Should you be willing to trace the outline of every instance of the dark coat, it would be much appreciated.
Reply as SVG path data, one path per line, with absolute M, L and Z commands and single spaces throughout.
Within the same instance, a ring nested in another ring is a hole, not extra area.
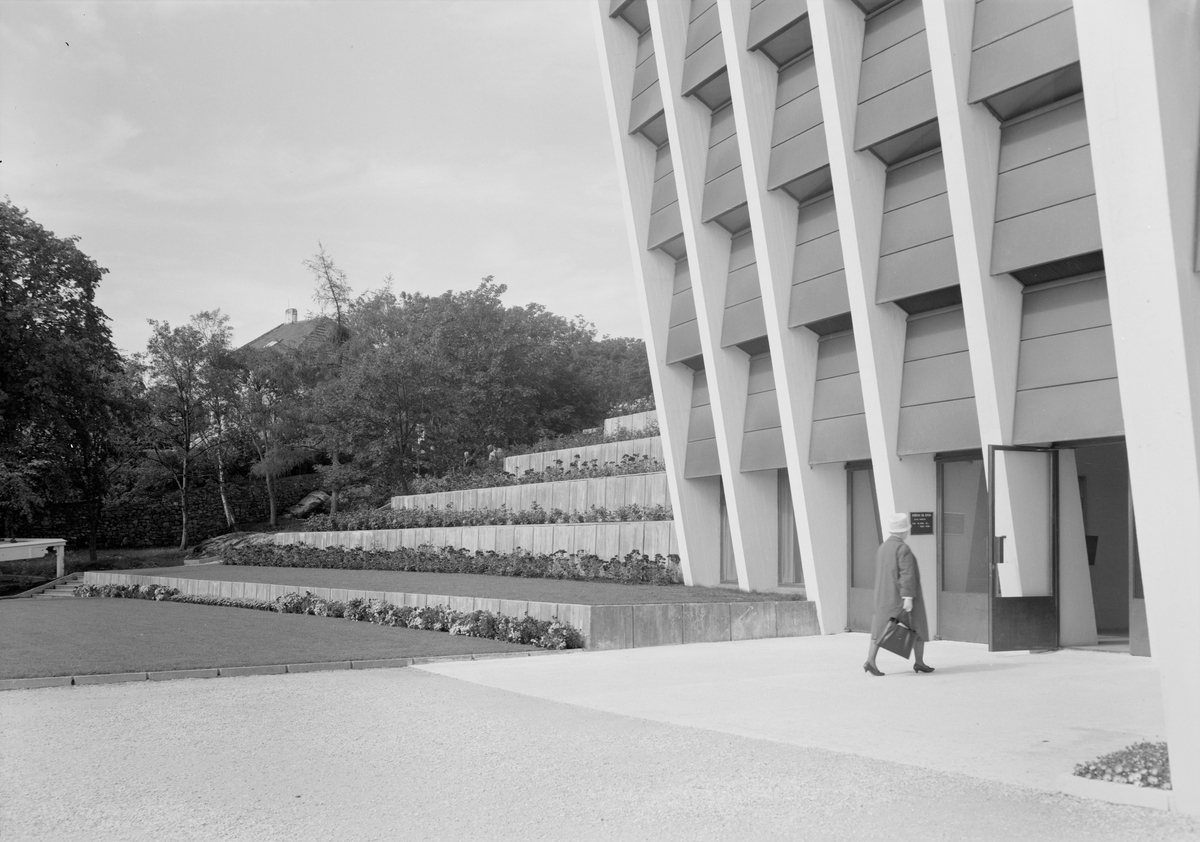
M 902 597 L 913 597 L 912 627 L 923 640 L 928 640 L 928 625 L 921 590 L 917 561 L 909 548 L 899 536 L 891 535 L 880 547 L 877 553 L 877 572 L 874 601 L 875 606 L 872 624 L 872 640 L 878 640 L 890 619 L 903 609 Z

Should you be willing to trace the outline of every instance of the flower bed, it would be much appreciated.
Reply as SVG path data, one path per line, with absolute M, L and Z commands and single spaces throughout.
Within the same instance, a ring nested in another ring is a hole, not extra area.
M 592 554 L 558 552 L 550 554 L 535 554 L 521 550 L 505 553 L 426 546 L 393 550 L 368 550 L 340 547 L 322 549 L 304 545 L 250 544 L 232 548 L 222 555 L 226 564 L 254 566 L 483 574 L 532 578 L 591 580 L 633 584 L 683 584 L 678 555 L 651 557 L 636 551 L 606 560 Z
M 584 647 L 581 633 L 568 623 L 558 620 L 542 621 L 529 616 L 518 618 L 485 611 L 460 612 L 443 605 L 417 607 L 396 605 L 383 601 L 355 599 L 345 603 L 323 599 L 310 594 L 289 593 L 271 602 L 245 599 L 188 595 L 174 588 L 156 584 L 130 585 L 84 585 L 75 587 L 74 596 L 83 598 L 100 597 L 154 600 L 273 611 L 281 613 L 304 614 L 420 630 L 441 631 L 456 635 L 498 640 L 548 649 L 571 649 Z
M 601 463 L 597 460 L 582 460 L 577 458 L 565 465 L 560 460 L 556 460 L 556 465 L 540 471 L 530 469 L 519 475 L 497 469 L 470 473 L 452 473 L 440 478 L 420 477 L 411 482 L 407 494 L 421 494 L 522 484 L 532 484 L 570 480 L 660 472 L 665 470 L 664 462 L 645 455 L 627 455 L 621 457 L 620 461 Z M 637 438 L 645 437 L 642 433 Z
M 1140 787 L 1154 787 L 1166 790 L 1172 790 L 1167 743 L 1144 741 L 1133 744 L 1122 750 L 1105 755 L 1093 761 L 1077 764 L 1074 771 L 1075 776 L 1116 783 L 1128 784 Z
M 335 515 L 316 515 L 305 521 L 305 531 L 339 531 L 447 527 L 491 525 L 660 521 L 673 519 L 671 507 L 662 505 L 626 505 L 610 509 L 593 505 L 586 510 L 566 512 L 559 508 L 544 509 L 535 501 L 525 510 L 510 510 L 506 506 L 457 510 L 448 504 L 444 509 L 425 508 L 379 509 L 340 512 Z

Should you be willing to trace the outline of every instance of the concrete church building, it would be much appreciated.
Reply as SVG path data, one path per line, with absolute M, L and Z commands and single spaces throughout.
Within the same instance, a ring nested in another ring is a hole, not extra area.
M 935 638 L 987 643 L 995 650 L 1099 645 L 1155 658 L 1161 677 L 1177 804 L 1200 814 L 1200 237 L 1196 220 L 1200 127 L 1200 4 L 1178 0 L 595 0 L 600 52 L 684 570 L 689 584 L 806 588 L 825 633 L 868 629 L 880 521 L 893 511 L 914 512 L 914 547 Z

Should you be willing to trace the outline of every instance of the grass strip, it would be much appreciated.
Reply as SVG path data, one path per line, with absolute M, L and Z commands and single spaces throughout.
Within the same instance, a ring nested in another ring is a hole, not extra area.
M 0 602 L 0 678 L 26 678 L 210 668 L 260 667 L 278 664 L 473 655 L 491 653 L 529 653 L 541 650 L 506 642 L 352 622 L 330 623 L 305 615 L 230 610 L 212 606 L 142 600 L 108 599 L 29 599 Z

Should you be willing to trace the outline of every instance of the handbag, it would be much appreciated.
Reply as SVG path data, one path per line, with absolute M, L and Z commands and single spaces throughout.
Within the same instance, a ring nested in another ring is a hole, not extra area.
M 908 612 L 900 611 L 896 617 L 890 618 L 879 640 L 879 647 L 894 653 L 907 660 L 911 655 L 917 634 L 911 627 L 912 620 Z

